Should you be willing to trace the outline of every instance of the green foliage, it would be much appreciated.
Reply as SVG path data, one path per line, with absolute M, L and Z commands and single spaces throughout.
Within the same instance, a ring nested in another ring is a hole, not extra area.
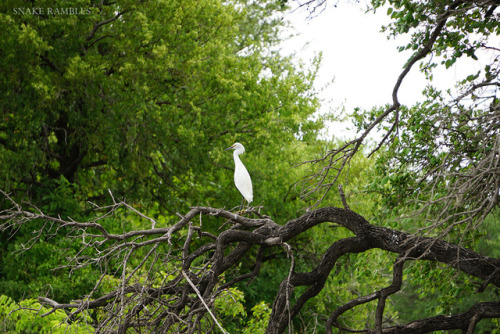
M 255 305 L 252 309 L 252 316 L 244 328 L 242 332 L 244 334 L 264 334 L 271 314 L 271 310 L 268 304 L 262 302 Z
M 281 7 L 273 1 L 240 2 L 200 1 L 153 1 L 137 3 L 133 1 L 34 1 L 31 6 L 43 8 L 90 8 L 83 15 L 33 15 L 16 11 L 26 5 L 22 0 L 10 0 L 0 3 L 0 51 L 4 70 L 0 75 L 0 137 L 0 187 L 14 198 L 29 201 L 46 213 L 83 221 L 95 217 L 86 201 L 104 205 L 110 203 L 109 190 L 118 199 L 124 198 L 165 226 L 178 218 L 174 212 L 184 212 L 194 205 L 232 207 L 240 204 L 240 196 L 232 182 L 232 156 L 222 150 L 235 141 L 243 142 L 248 152 L 242 157 L 253 178 L 256 203 L 262 203 L 268 213 L 278 220 L 290 219 L 302 206 L 292 185 L 305 170 L 290 170 L 290 166 L 304 157 L 323 125 L 321 120 L 310 120 L 318 105 L 312 86 L 319 64 L 319 58 L 309 67 L 297 65 L 270 48 L 279 41 L 279 31 L 284 23 L 273 13 Z M 79 269 L 70 276 L 68 270 L 51 270 L 66 263 L 77 250 L 55 226 L 45 228 L 49 234 L 24 254 L 16 257 L 16 252 L 31 245 L 33 233 L 45 226 L 41 221 L 38 225 L 23 226 L 13 237 L 8 230 L 0 235 L 0 250 L 3 260 L 0 269 L 0 286 L 3 292 L 18 300 L 46 294 L 64 302 L 85 294 L 96 282 L 98 275 L 90 268 Z M 103 222 L 111 232 L 144 228 L 145 221 L 125 215 Z M 2 200 L 0 207 L 10 205 Z
M 244 299 L 244 293 L 236 288 L 228 288 L 219 295 L 215 301 L 215 315 L 219 322 L 223 324 L 223 328 L 230 333 L 237 332 L 240 328 L 244 327 L 244 320 L 246 316 L 246 312 L 243 305 Z
M 452 15 L 446 23 L 446 28 L 438 37 L 432 48 L 436 56 L 442 56 L 441 64 L 448 68 L 452 66 L 459 58 L 466 56 L 476 60 L 478 59 L 475 53 L 486 41 L 491 36 L 498 35 L 500 29 L 497 21 L 491 18 L 485 18 L 484 13 L 489 9 L 487 2 L 483 6 L 472 6 L 466 1 L 453 8 L 456 15 Z M 437 20 L 450 9 L 450 3 L 435 1 L 426 2 L 399 0 L 380 1 L 374 0 L 372 4 L 376 10 L 385 4 L 387 8 L 387 14 L 393 20 L 383 29 L 393 36 L 410 33 L 411 38 L 407 45 L 400 47 L 400 51 L 407 50 L 420 50 L 430 39 Z M 426 70 L 435 67 L 436 63 L 430 63 L 425 66 Z
M 63 302 L 82 297 L 82 292 L 91 290 L 99 276 L 92 268 L 83 268 L 70 274 L 68 269 L 55 269 L 62 266 L 68 260 L 68 256 L 76 254 L 77 248 L 68 241 L 61 240 L 57 245 L 51 242 L 37 242 L 31 249 L 25 253 L 18 253 L 19 244 L 14 244 L 7 249 L 9 256 L 3 258 L 2 265 L 2 279 L 0 282 L 0 290 L 4 293 L 19 301 L 22 298 L 30 298 L 47 295 L 56 296 Z
M 403 280 L 406 282 L 401 292 L 392 297 L 393 303 L 398 313 L 399 320 L 407 322 L 427 317 L 450 314 L 456 314 L 465 312 L 476 303 L 486 300 L 490 300 L 491 296 L 496 294 L 495 288 L 490 287 L 481 293 L 477 293 L 477 288 L 480 283 L 468 276 L 457 272 L 456 270 L 438 264 L 427 262 L 416 262 L 407 264 L 404 274 Z M 484 319 L 476 325 L 475 333 L 494 333 L 499 329 L 495 324 L 496 320 Z
M 223 4 L 217 1 L 155 1 L 137 4 L 131 2 L 94 4 L 88 15 L 56 16 L 13 15 L 12 8 L 23 7 L 21 1 L 9 1 L 1 5 L 4 26 L 0 51 L 9 60 L 1 79 L 6 89 L 0 96 L 0 101 L 4 106 L 1 128 L 3 165 L 8 173 L 2 175 L 2 182 L 8 190 L 20 194 L 27 191 L 36 203 L 53 201 L 45 195 L 58 186 L 51 181 L 65 179 L 78 185 L 77 196 L 102 201 L 110 188 L 116 196 L 149 203 L 153 199 L 161 203 L 162 210 L 177 211 L 195 204 L 207 204 L 209 199 L 220 201 L 228 196 L 216 188 L 206 186 L 221 184 L 220 165 L 227 163 L 222 150 L 235 140 L 243 141 L 249 153 L 253 147 L 269 147 L 279 133 L 282 144 L 293 143 L 298 133 L 303 138 L 313 138 L 322 124 L 308 119 L 318 105 L 315 97 L 310 93 L 317 68 L 310 70 L 295 67 L 290 59 L 268 49 L 277 42 L 281 21 L 274 18 L 272 12 L 278 8 L 274 2 L 258 1 L 243 7 L 236 3 Z M 102 25 L 92 34 L 95 23 L 112 19 L 111 23 Z M 76 0 L 63 3 L 70 8 L 81 4 Z
M 217 312 L 218 320 L 223 323 L 224 329 L 230 333 L 237 333 L 237 332 L 245 334 L 256 333 L 265 333 L 271 312 L 268 304 L 264 302 L 261 302 L 254 305 L 251 310 L 251 315 L 246 312 L 243 304 L 244 302 L 244 293 L 236 288 L 229 288 L 221 293 L 215 301 L 215 308 Z
M 52 310 L 43 306 L 35 299 L 27 299 L 17 303 L 13 301 L 10 297 L 4 295 L 0 295 L 0 330 L 5 333 L 21 333 L 25 334 L 34 333 L 52 333 L 56 334 L 71 333 L 94 333 L 94 329 L 90 324 L 93 322 L 87 312 L 79 313 L 72 322 L 68 322 L 67 313 L 62 310 L 56 310 L 49 314 L 47 313 Z M 48 314 L 42 317 L 43 314 Z
M 228 288 L 227 290 L 223 291 L 215 301 L 215 306 L 218 312 L 219 312 L 226 316 L 235 317 L 239 315 L 244 315 L 245 313 L 244 307 L 241 303 L 244 299 L 244 293 L 234 288 Z

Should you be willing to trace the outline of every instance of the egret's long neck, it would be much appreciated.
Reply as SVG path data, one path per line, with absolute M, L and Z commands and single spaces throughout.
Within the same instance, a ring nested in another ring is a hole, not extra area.
M 239 152 L 235 151 L 233 153 L 234 163 L 235 161 L 235 166 L 239 165 L 243 165 L 239 157 Z

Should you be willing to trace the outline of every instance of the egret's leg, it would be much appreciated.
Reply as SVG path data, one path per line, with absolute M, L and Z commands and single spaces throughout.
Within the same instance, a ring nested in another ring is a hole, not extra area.
M 249 203 L 244 199 L 246 198 L 242 197 L 242 201 L 240 206 L 240 210 L 236 212 L 239 214 L 244 214 L 246 210 L 245 208 Z M 244 204 L 246 203 L 247 205 Z

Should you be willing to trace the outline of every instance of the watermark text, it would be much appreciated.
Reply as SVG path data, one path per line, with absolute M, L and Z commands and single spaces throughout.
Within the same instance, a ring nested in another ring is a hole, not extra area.
M 54 7 L 56 8 L 48 7 L 19 7 L 17 8 L 13 8 L 13 14 L 18 15 L 36 15 L 40 16 L 45 15 L 91 15 L 91 8 L 63 7 Z

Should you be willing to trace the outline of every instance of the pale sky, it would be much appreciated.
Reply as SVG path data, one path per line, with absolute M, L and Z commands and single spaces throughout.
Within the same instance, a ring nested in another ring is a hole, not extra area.
M 320 88 L 333 79 L 333 83 L 320 94 L 323 100 L 322 111 L 326 111 L 343 105 L 349 113 L 356 107 L 367 109 L 392 102 L 392 90 L 405 63 L 411 54 L 409 51 L 401 53 L 396 48 L 407 43 L 404 37 L 388 40 L 386 33 L 380 32 L 382 26 L 390 21 L 385 9 L 367 13 L 363 10 L 367 6 L 362 4 L 339 2 L 335 8 L 332 1 L 323 12 L 310 20 L 305 9 L 290 11 L 284 18 L 291 21 L 295 33 L 299 35 L 283 43 L 282 47 L 285 52 L 295 53 L 307 63 L 318 52 L 323 52 L 323 59 L 316 87 Z M 404 80 L 398 95 L 400 104 L 411 105 L 420 100 L 422 91 L 426 85 L 425 77 L 416 64 Z M 446 71 L 435 71 L 432 84 L 439 88 L 452 87 L 457 80 L 463 78 L 456 67 Z M 337 138 L 346 138 L 337 134 Z M 346 129 L 344 124 L 341 128 Z

